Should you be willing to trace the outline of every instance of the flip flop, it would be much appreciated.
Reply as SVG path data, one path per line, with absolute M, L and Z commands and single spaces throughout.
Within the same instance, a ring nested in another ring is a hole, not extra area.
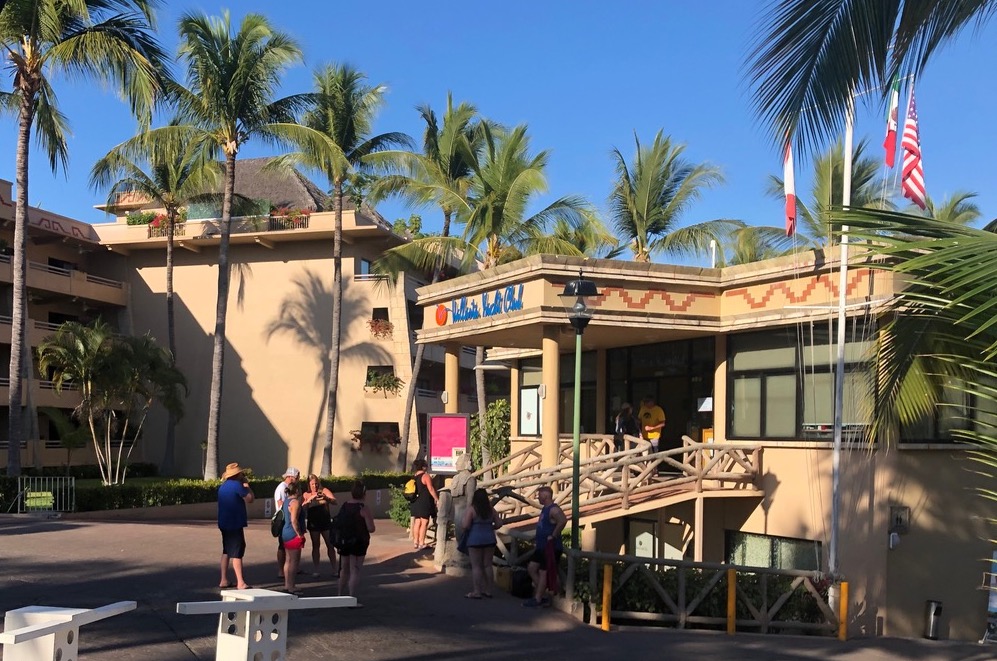
M 228 589 L 232 588 L 232 585 L 229 583 L 226 584 L 217 586 L 218 589 Z
M 467 593 L 464 598 L 471 599 L 477 599 L 481 600 L 482 596 L 481 594 L 471 593 Z

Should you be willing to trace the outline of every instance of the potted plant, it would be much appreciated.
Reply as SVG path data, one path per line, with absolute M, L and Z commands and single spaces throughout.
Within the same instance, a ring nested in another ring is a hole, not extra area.
M 351 450 L 359 452 L 364 450 L 365 446 L 369 450 L 378 453 L 388 450 L 399 445 L 401 441 L 400 436 L 396 433 L 384 431 L 364 434 L 361 430 L 350 430 L 351 437 L 350 441 L 351 445 Z
M 391 337 L 393 330 L 393 325 L 388 319 L 376 319 L 372 318 L 367 321 L 367 324 L 370 330 L 372 336 L 378 339 L 383 339 Z
M 364 389 L 376 393 L 381 392 L 386 399 L 389 394 L 396 397 L 405 384 L 401 379 L 396 376 L 391 372 L 368 371 Z

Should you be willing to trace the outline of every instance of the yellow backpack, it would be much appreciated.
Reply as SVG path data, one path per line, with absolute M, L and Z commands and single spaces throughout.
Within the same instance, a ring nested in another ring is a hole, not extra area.
M 406 482 L 403 490 L 403 494 L 405 498 L 408 502 L 414 502 L 417 497 L 417 489 L 416 482 L 414 477 Z

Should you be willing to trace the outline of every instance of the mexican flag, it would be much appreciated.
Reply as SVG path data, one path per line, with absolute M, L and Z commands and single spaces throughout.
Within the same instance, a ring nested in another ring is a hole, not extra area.
M 887 117 L 887 133 L 884 141 L 885 157 L 885 163 L 888 167 L 893 168 L 895 164 L 896 147 L 897 141 L 898 117 L 900 81 L 899 76 L 895 76 L 891 89 L 890 100 Z
M 795 191 L 795 177 L 793 159 L 791 146 L 791 142 L 788 138 L 785 145 L 784 160 L 784 174 L 783 178 L 784 182 L 785 204 L 785 221 L 786 233 L 789 238 L 795 234 L 797 209 Z

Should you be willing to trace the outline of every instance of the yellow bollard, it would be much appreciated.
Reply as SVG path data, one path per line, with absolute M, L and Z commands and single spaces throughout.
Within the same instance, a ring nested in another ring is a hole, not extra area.
M 849 588 L 848 583 L 843 581 L 840 585 L 839 608 L 839 620 L 838 639 L 841 641 L 847 641 L 847 622 L 848 618 Z
M 603 631 L 610 631 L 610 619 L 612 592 L 612 566 L 609 564 L 605 564 L 604 569 L 602 595 L 602 616 L 601 627 Z
M 736 628 L 736 570 L 730 567 L 727 571 L 727 634 L 731 635 L 735 634 Z

